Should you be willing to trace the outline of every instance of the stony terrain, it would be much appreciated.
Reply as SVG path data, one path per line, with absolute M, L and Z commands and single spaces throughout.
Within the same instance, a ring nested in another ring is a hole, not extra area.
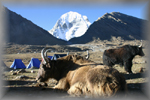
M 31 59 L 31 57 L 37 58 L 41 61 L 41 56 L 40 52 L 43 47 L 50 47 L 51 49 L 48 53 L 48 55 L 52 55 L 55 53 L 65 53 L 69 52 L 69 54 L 77 54 L 82 56 L 86 56 L 86 50 L 89 50 L 90 56 L 90 60 L 94 61 L 98 63 L 102 63 L 102 55 L 104 50 L 110 48 L 115 48 L 126 44 L 135 45 L 135 44 L 139 45 L 140 41 L 139 40 L 133 41 L 120 41 L 116 42 L 110 41 L 100 41 L 96 40 L 88 44 L 62 45 L 52 45 L 54 46 L 48 45 L 18 45 L 12 44 L 14 45 L 8 45 L 3 48 L 5 52 L 4 52 L 2 60 L 6 66 L 2 65 L 4 70 L 3 69 L 2 79 L 4 84 L 3 84 L 2 88 L 4 89 L 2 93 L 3 94 L 4 94 L 3 98 L 24 98 L 29 99 L 33 98 L 40 99 L 44 98 L 63 99 L 76 99 L 74 98 L 69 96 L 65 91 L 59 90 L 53 90 L 52 88 L 57 82 L 56 80 L 52 79 L 49 80 L 48 87 L 44 88 L 38 86 L 35 81 L 35 78 L 37 74 L 38 69 L 28 69 L 22 70 L 24 71 L 18 69 L 18 70 L 9 69 L 8 67 L 11 65 L 15 58 L 16 59 L 22 59 L 23 63 L 27 66 Z M 137 98 L 135 97 L 142 98 L 147 98 L 145 94 L 145 93 L 147 86 L 148 81 L 147 70 L 148 72 L 147 61 L 148 55 L 147 42 L 143 40 L 143 46 L 144 46 L 143 50 L 145 54 L 145 56 L 144 57 L 136 56 L 133 60 L 133 64 L 132 71 L 133 69 L 133 74 L 126 74 L 126 73 L 123 68 L 118 65 L 117 65 L 113 68 L 115 68 L 121 72 L 125 77 L 127 82 L 128 90 L 128 95 L 125 97 L 127 98 L 131 96 Z M 86 99 L 83 97 L 81 98 L 77 98 L 80 99 Z

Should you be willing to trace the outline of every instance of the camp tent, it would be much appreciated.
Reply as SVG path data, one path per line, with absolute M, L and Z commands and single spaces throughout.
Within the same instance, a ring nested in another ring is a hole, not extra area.
M 56 60 L 61 57 L 67 56 L 67 54 L 54 54 L 52 59 L 55 60 Z
M 49 57 L 52 61 L 53 56 L 48 56 L 48 59 Z
M 40 62 L 38 58 L 31 58 L 31 60 L 27 67 L 27 69 L 32 68 L 39 68 L 40 66 Z
M 15 59 L 11 66 L 10 67 L 10 68 L 17 69 L 25 69 L 26 67 L 22 61 L 21 59 Z

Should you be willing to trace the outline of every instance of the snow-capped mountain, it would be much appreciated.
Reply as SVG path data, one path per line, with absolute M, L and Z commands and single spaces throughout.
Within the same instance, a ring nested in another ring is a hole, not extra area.
M 70 11 L 70 12 L 63 14 L 58 20 L 55 25 L 49 32 L 51 34 L 57 38 L 62 39 L 68 41 L 72 38 L 77 37 L 79 37 L 83 35 L 91 24 L 88 19 L 87 16 L 84 16 L 76 12 L 74 12 Z

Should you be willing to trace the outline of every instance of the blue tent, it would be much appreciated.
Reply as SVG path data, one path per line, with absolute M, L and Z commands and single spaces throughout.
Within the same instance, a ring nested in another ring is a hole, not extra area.
M 56 60 L 61 57 L 67 56 L 67 54 L 54 54 L 52 60 Z
M 38 58 L 32 58 L 30 62 L 27 67 L 28 69 L 31 68 L 39 68 L 40 66 L 40 62 Z
M 25 69 L 26 67 L 22 61 L 21 59 L 15 59 L 11 66 L 10 67 L 10 68 L 17 69 Z
M 49 57 L 52 61 L 53 56 L 48 56 L 48 59 Z

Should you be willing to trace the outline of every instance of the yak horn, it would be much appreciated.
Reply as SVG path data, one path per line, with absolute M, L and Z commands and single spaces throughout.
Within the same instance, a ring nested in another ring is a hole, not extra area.
M 139 47 L 142 47 L 143 44 L 141 39 L 141 45 L 140 43 Z
M 69 52 L 67 52 L 67 57 L 69 54 Z
M 44 64 L 46 64 L 46 59 L 44 53 L 46 48 L 43 48 L 41 52 L 41 56 L 43 60 Z
M 47 56 L 47 52 L 52 49 L 47 49 L 44 54 L 45 56 L 46 58 Z
M 89 59 L 89 53 L 87 49 L 87 54 L 86 59 Z

